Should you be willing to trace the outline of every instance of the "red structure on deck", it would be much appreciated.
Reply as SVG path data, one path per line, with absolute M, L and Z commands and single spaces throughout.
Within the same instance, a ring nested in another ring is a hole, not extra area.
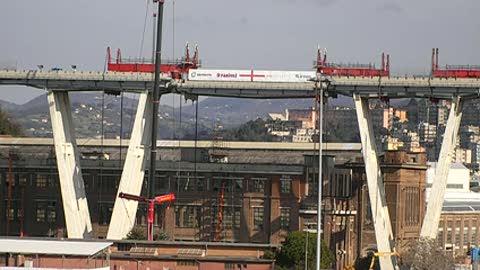
M 480 65 L 446 65 L 444 69 L 439 69 L 438 60 L 439 48 L 432 48 L 432 76 L 439 78 L 480 78 Z
M 390 76 L 390 61 L 388 53 L 386 56 L 386 62 L 385 59 L 385 55 L 386 54 L 382 53 L 382 64 L 381 69 L 375 69 L 375 65 L 371 64 L 345 64 L 328 63 L 327 60 L 326 48 L 324 50 L 322 59 L 322 51 L 320 47 L 318 50 L 316 65 L 317 71 L 318 72 L 325 75 L 332 76 L 352 76 L 375 77 L 386 77 Z
M 108 71 L 121 72 L 138 72 L 153 73 L 155 69 L 155 65 L 151 59 L 128 59 L 122 60 L 121 53 L 120 49 L 117 50 L 117 56 L 114 62 L 112 62 L 111 51 L 110 47 L 107 48 L 108 65 L 107 67 Z M 160 72 L 163 73 L 170 74 L 173 78 L 177 79 L 181 79 L 182 74 L 187 74 L 190 69 L 195 69 L 199 67 L 198 52 L 198 48 L 196 45 L 195 48 L 193 57 L 190 57 L 189 46 L 187 42 L 186 49 L 186 53 L 185 57 L 177 61 L 166 62 L 161 64 L 161 68 Z

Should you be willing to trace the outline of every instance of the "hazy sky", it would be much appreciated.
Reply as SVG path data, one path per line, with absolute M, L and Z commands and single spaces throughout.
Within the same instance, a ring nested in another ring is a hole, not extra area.
M 205 68 L 246 68 L 286 70 L 311 70 L 317 44 L 327 48 L 330 60 L 341 62 L 380 63 L 380 55 L 383 50 L 391 54 L 391 69 L 395 74 L 416 73 L 427 73 L 430 67 L 431 47 L 440 47 L 440 64 L 480 64 L 480 31 L 480 0 L 362 0 L 166 0 L 164 20 L 163 49 L 164 57 L 182 56 L 185 41 L 199 44 L 201 58 Z M 35 1 L 1 0 L 0 5 L 0 66 L 16 64 L 20 68 L 35 68 L 38 63 L 46 67 L 59 66 L 67 68 L 73 63 L 83 70 L 103 70 L 106 47 L 121 48 L 124 56 L 139 56 L 147 0 L 51 0 Z M 0 98 L 22 104 L 42 92 L 22 87 L 4 87 L 0 88 Z M 149 3 L 147 27 L 145 37 L 144 56 L 151 56 L 152 32 L 152 3 Z

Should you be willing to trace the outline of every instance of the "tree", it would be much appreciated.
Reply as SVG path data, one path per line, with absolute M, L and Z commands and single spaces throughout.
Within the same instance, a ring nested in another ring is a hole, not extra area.
M 225 140 L 232 141 L 279 141 L 279 137 L 269 134 L 266 126 L 266 122 L 263 119 L 259 118 L 252 121 L 248 121 L 248 122 L 236 128 L 225 130 L 223 136 Z
M 306 232 L 296 231 L 294 232 L 290 232 L 283 243 L 281 249 L 276 254 L 277 263 L 279 267 L 287 269 L 305 269 L 305 248 Z M 309 269 L 315 269 L 316 259 L 316 233 L 308 233 L 308 256 L 307 261 Z M 323 240 L 321 243 L 321 268 L 324 269 L 331 267 L 334 260 L 334 254 L 327 246 Z
M 454 261 L 453 257 L 447 254 L 443 248 L 438 245 L 435 239 L 420 238 L 401 258 L 401 269 L 424 270 L 449 269 L 454 269 Z
M 126 239 L 129 240 L 147 240 L 146 234 L 146 230 L 144 228 L 137 226 L 136 226 L 132 228 L 132 229 L 127 235 Z M 160 231 L 158 234 L 154 234 L 153 237 L 153 239 L 159 241 L 166 240 L 170 240 L 170 238 L 164 231 Z
M 0 135 L 6 135 L 19 136 L 23 135 L 22 129 L 21 129 L 20 125 L 10 118 L 10 116 L 0 108 Z
M 126 239 L 129 240 L 146 240 L 146 231 L 140 227 L 136 226 L 132 228 L 132 229 L 127 235 Z

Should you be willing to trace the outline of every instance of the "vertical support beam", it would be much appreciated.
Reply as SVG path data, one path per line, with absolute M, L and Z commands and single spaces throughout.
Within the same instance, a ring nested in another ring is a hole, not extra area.
M 140 94 L 135 121 L 132 129 L 132 133 L 119 186 L 113 210 L 107 237 L 109 239 L 117 240 L 125 238 L 133 227 L 136 216 L 138 202 L 119 198 L 118 195 L 121 192 L 139 196 L 143 185 L 146 165 L 147 165 L 149 148 L 150 144 L 152 116 L 153 107 L 152 96 L 150 92 L 145 92 Z
M 79 157 L 76 142 L 75 131 L 71 111 L 68 91 L 50 91 L 48 94 L 48 101 L 50 112 L 56 157 L 60 183 L 66 225 L 69 238 L 91 238 L 93 235 L 89 211 L 82 174 L 79 161 Z
M 430 193 L 426 212 L 420 235 L 422 237 L 433 239 L 437 237 L 438 226 L 443 205 L 448 176 L 452 158 L 452 153 L 456 145 L 456 140 L 462 116 L 463 101 L 458 97 L 454 97 L 452 101 L 451 107 L 444 135 L 439 157 L 435 172 L 433 183 Z
M 362 146 L 362 151 L 365 167 L 370 203 L 376 238 L 378 252 L 386 255 L 379 256 L 380 268 L 383 270 L 391 270 L 395 269 L 396 262 L 395 257 L 391 255 L 394 250 L 394 242 L 390 219 L 385 196 L 385 191 L 382 174 L 378 159 L 378 155 L 369 109 L 369 104 L 368 99 L 354 94 L 354 100 L 356 109 L 359 128 Z

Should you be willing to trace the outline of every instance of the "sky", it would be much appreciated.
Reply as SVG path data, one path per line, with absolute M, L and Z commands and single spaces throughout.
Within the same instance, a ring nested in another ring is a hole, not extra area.
M 199 45 L 200 56 L 204 68 L 287 70 L 312 70 L 317 46 L 328 49 L 328 59 L 335 62 L 376 63 L 379 67 L 381 51 L 389 52 L 391 56 L 391 71 L 396 75 L 413 74 L 427 74 L 430 68 L 431 48 L 440 47 L 440 64 L 480 64 L 480 19 L 478 15 L 480 0 L 362 0 L 165 0 L 162 54 L 168 58 L 183 56 L 185 42 Z M 56 66 L 68 69 L 71 64 L 76 64 L 79 70 L 103 71 L 107 46 L 121 48 L 123 57 L 132 56 L 150 56 L 152 51 L 152 0 L 52 0 L 34 1 L 2 0 L 0 4 L 0 68 L 13 65 L 20 69 L 34 69 L 39 63 L 48 68 Z M 22 104 L 43 93 L 39 90 L 23 87 L 0 86 L 0 99 Z M 144 37 L 144 45 L 141 51 L 141 38 Z

